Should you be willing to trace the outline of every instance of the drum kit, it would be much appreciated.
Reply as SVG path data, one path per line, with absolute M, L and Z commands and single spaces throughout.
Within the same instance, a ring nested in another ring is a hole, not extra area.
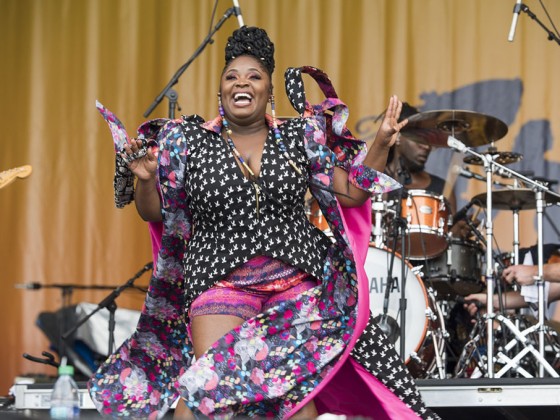
M 486 175 L 468 174 L 486 183 L 486 192 L 475 196 L 454 218 L 445 196 L 422 190 L 406 190 L 396 199 L 378 196 L 372 202 L 372 235 L 365 266 L 369 283 L 371 312 L 380 327 L 393 343 L 414 377 L 440 379 L 466 377 L 487 377 L 518 376 L 531 377 L 558 376 L 555 367 L 560 359 L 560 341 L 555 330 L 545 323 L 542 239 L 542 216 L 544 207 L 560 203 L 560 195 L 550 190 L 547 182 L 530 179 L 506 166 L 522 159 L 521 154 L 497 151 L 493 143 L 507 135 L 507 125 L 495 117 L 469 111 L 444 110 L 424 112 L 411 116 L 403 132 L 408 139 L 438 147 L 448 147 L 461 154 L 464 163 L 483 167 Z M 536 279 L 539 299 L 538 320 L 530 322 L 518 311 L 495 312 L 492 303 L 495 290 L 501 296 L 504 287 L 499 278 L 504 265 L 503 256 L 497 257 L 490 244 L 494 243 L 492 217 L 492 208 L 512 211 L 514 238 L 510 264 L 519 264 L 519 210 L 537 210 L 537 245 L 539 273 Z M 476 320 L 472 320 L 464 308 L 466 295 L 485 292 L 488 304 L 480 305 Z M 470 239 L 452 236 L 451 228 L 458 219 L 465 219 L 471 231 Z M 321 229 L 328 232 L 328 225 L 316 206 L 310 213 L 311 222 Z M 477 226 L 477 220 L 465 215 L 474 204 L 486 213 L 485 222 Z M 490 145 L 484 152 L 477 152 L 474 148 Z M 504 181 L 496 182 L 495 177 L 501 177 Z

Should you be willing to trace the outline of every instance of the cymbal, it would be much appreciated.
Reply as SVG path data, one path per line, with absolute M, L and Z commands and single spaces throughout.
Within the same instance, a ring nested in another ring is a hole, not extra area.
M 523 210 L 536 209 L 536 193 L 531 189 L 516 189 L 512 190 L 500 190 L 492 191 L 492 205 L 494 209 L 507 210 Z M 475 196 L 471 201 L 476 204 L 482 207 L 486 207 L 487 199 L 486 193 L 482 193 Z M 560 198 L 547 192 L 544 195 L 544 199 L 547 205 L 557 204 L 560 202 Z
M 502 165 L 506 165 L 518 162 L 523 159 L 523 155 L 515 152 L 494 152 L 484 152 L 493 156 L 493 161 L 497 163 Z M 469 164 L 477 165 L 481 166 L 485 164 L 482 159 L 477 156 L 470 155 L 463 158 L 463 162 Z
M 438 147 L 447 147 L 447 139 L 450 134 L 468 147 L 475 147 L 491 143 L 504 137 L 508 130 L 507 124 L 494 117 L 470 111 L 460 110 L 437 110 L 435 111 L 427 111 L 410 116 L 408 123 L 401 131 L 402 134 L 414 141 L 425 143 Z

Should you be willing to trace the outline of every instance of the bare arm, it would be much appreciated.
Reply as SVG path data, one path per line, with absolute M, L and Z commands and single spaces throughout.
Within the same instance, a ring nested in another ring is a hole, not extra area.
M 509 283 L 515 281 L 521 285 L 530 285 L 535 283 L 534 277 L 538 275 L 538 266 L 534 265 L 515 265 L 506 268 L 503 273 L 503 278 Z M 543 264 L 543 280 L 551 282 L 560 282 L 560 263 Z
M 399 123 L 398 120 L 402 107 L 402 102 L 398 100 L 397 96 L 393 95 L 390 99 L 385 116 L 377 133 L 375 139 L 366 156 L 363 164 L 382 173 L 385 169 L 389 150 L 396 140 L 399 132 L 406 124 L 409 120 L 405 120 Z M 334 174 L 334 190 L 341 193 L 338 197 L 340 204 L 345 207 L 356 207 L 361 205 L 370 197 L 369 193 L 358 188 L 349 183 L 347 172 L 340 168 L 336 167 Z
M 515 309 L 529 307 L 523 296 L 517 291 L 509 291 L 504 294 L 504 309 Z M 560 282 L 551 282 L 550 284 L 548 296 L 548 302 L 552 302 L 560 300 Z M 485 305 L 486 305 L 487 299 L 486 293 L 478 293 L 469 295 L 464 298 L 467 301 L 477 301 Z M 470 303 L 465 306 L 472 317 L 478 310 L 475 304 Z M 493 295 L 493 306 L 495 310 L 499 310 L 498 299 L 498 295 Z M 559 265 L 555 263 L 547 265 Z M 526 266 L 530 268 L 534 266 Z
M 135 193 L 135 203 L 137 211 L 143 220 L 151 222 L 161 221 L 161 202 L 156 183 L 157 158 L 149 147 L 147 153 L 144 157 L 131 161 L 128 165 L 129 168 L 137 178 Z M 130 146 L 124 145 L 125 153 L 130 156 L 132 154 L 138 152 L 141 141 L 132 139 Z

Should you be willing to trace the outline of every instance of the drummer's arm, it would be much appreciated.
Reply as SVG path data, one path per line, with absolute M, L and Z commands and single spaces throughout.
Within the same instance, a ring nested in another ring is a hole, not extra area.
M 548 302 L 552 302 L 560 300 L 560 283 L 558 282 L 552 283 L 551 281 L 550 285 L 549 290 Z
M 508 283 L 512 283 L 514 281 L 522 285 L 530 285 L 535 283 L 535 278 L 538 274 L 538 265 L 514 265 L 506 268 L 503 272 L 503 277 Z M 560 282 L 560 263 L 543 264 L 543 280 L 553 283 L 557 283 Z
M 549 264 L 544 264 L 543 267 L 543 279 L 552 283 L 560 283 L 560 263 L 551 263 Z
M 486 309 L 487 296 L 486 293 L 476 293 L 464 297 L 465 302 L 465 306 L 471 316 L 474 316 L 479 309 L 484 310 Z M 528 307 L 527 303 L 519 291 L 509 291 L 503 294 L 504 309 L 516 309 Z M 493 305 L 494 311 L 499 310 L 499 298 L 496 293 L 493 297 Z M 559 295 L 560 293 L 560 287 L 559 289 Z

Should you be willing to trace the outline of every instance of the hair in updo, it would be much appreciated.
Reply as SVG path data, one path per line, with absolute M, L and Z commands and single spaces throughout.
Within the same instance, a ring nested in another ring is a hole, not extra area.
M 225 49 L 225 60 L 226 66 L 234 59 L 243 55 L 249 55 L 258 59 L 271 76 L 275 68 L 274 55 L 274 45 L 269 38 L 265 30 L 255 27 L 244 26 L 234 31 L 228 39 Z

